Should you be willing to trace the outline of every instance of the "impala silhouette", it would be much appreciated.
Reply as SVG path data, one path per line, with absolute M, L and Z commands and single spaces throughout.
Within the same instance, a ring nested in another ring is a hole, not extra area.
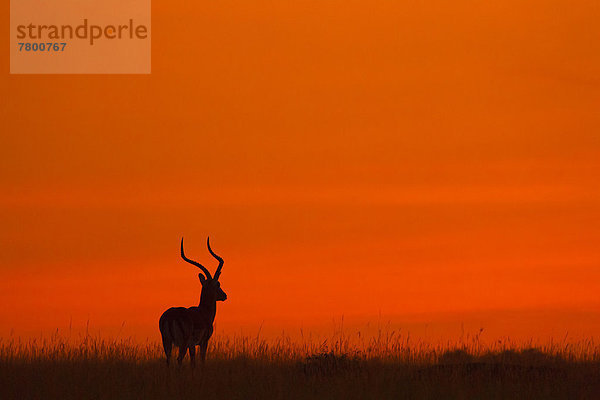
M 223 259 L 211 250 L 209 237 L 207 243 L 208 250 L 213 257 L 220 262 L 213 278 L 208 269 L 199 263 L 190 259 L 185 256 L 182 237 L 181 244 L 181 257 L 187 262 L 201 269 L 202 273 L 198 274 L 202 287 L 200 301 L 198 307 L 172 307 L 165 311 L 160 318 L 159 323 L 163 346 L 166 355 L 167 365 L 169 365 L 173 345 L 177 346 L 179 350 L 177 361 L 180 366 L 188 350 L 192 367 L 195 365 L 195 358 L 196 346 L 200 345 L 200 358 L 204 364 L 206 356 L 208 342 L 213 333 L 213 325 L 216 313 L 216 302 L 227 300 L 227 295 L 221 288 L 218 280 L 224 263 Z

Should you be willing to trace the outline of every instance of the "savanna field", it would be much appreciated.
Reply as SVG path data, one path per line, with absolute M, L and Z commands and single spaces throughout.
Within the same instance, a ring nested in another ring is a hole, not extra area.
M 162 348 L 158 342 L 138 343 L 131 339 L 105 339 L 88 335 L 70 337 L 60 334 L 38 339 L 3 338 L 0 342 L 0 399 L 345 399 L 600 399 L 600 346 L 592 340 L 571 342 L 565 338 L 541 345 L 533 343 L 515 343 L 508 339 L 483 343 L 480 333 L 465 335 L 455 341 L 433 344 L 411 339 L 410 335 L 392 331 L 381 331 L 372 337 L 364 337 L 358 331 L 348 335 L 340 331 L 326 338 L 313 338 L 308 335 L 295 340 L 284 334 L 277 338 L 265 339 L 260 337 L 215 335 L 210 344 L 206 363 L 191 369 L 188 356 L 180 368 L 175 362 L 167 369 Z

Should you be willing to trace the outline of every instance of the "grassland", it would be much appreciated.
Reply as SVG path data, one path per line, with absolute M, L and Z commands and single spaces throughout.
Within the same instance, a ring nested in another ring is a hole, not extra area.
M 214 337 L 206 364 L 192 369 L 187 358 L 183 367 L 166 367 L 159 343 L 138 344 L 130 340 L 109 340 L 87 336 L 68 340 L 57 335 L 44 339 L 25 341 L 13 338 L 0 340 L 0 399 L 320 399 L 600 399 L 600 348 L 592 340 L 569 343 L 565 341 L 538 346 L 511 343 L 508 339 L 483 345 L 477 334 L 452 343 L 430 344 L 411 341 L 410 337 L 388 332 L 371 338 L 353 337 L 338 334 L 326 339 L 292 340 L 284 336 L 272 340 L 244 337 Z

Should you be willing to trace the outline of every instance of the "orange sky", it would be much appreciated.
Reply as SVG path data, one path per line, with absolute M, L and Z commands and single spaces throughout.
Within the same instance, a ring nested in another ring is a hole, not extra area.
M 600 27 L 600 8 L 595 1 L 296 1 L 241 1 L 193 2 L 178 0 L 152 5 L 152 75 L 8 75 L 8 51 L 3 52 L 0 79 L 0 303 L 0 338 L 10 333 L 27 334 L 89 323 L 111 333 L 126 323 L 126 333 L 157 338 L 157 319 L 166 306 L 197 304 L 200 288 L 195 269 L 178 258 L 179 239 L 185 234 L 189 257 L 214 265 L 204 246 L 209 233 L 214 250 L 226 259 L 221 282 L 230 299 L 219 307 L 217 322 L 224 330 L 253 332 L 261 323 L 272 329 L 321 326 L 342 315 L 359 323 L 382 319 L 416 331 L 427 323 L 453 335 L 462 322 L 491 329 L 497 335 L 600 334 Z M 0 45 L 8 50 L 8 24 L 2 30 Z M 1 9 L 8 22 L 7 3 Z

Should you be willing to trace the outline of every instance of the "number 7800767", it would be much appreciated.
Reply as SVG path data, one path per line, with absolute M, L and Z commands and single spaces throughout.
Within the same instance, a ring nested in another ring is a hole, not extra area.
M 55 42 L 30 43 L 22 42 L 17 43 L 19 47 L 19 51 L 49 51 L 47 52 L 53 51 L 57 52 L 58 51 L 63 51 L 68 43 L 62 42 L 63 43 Z

